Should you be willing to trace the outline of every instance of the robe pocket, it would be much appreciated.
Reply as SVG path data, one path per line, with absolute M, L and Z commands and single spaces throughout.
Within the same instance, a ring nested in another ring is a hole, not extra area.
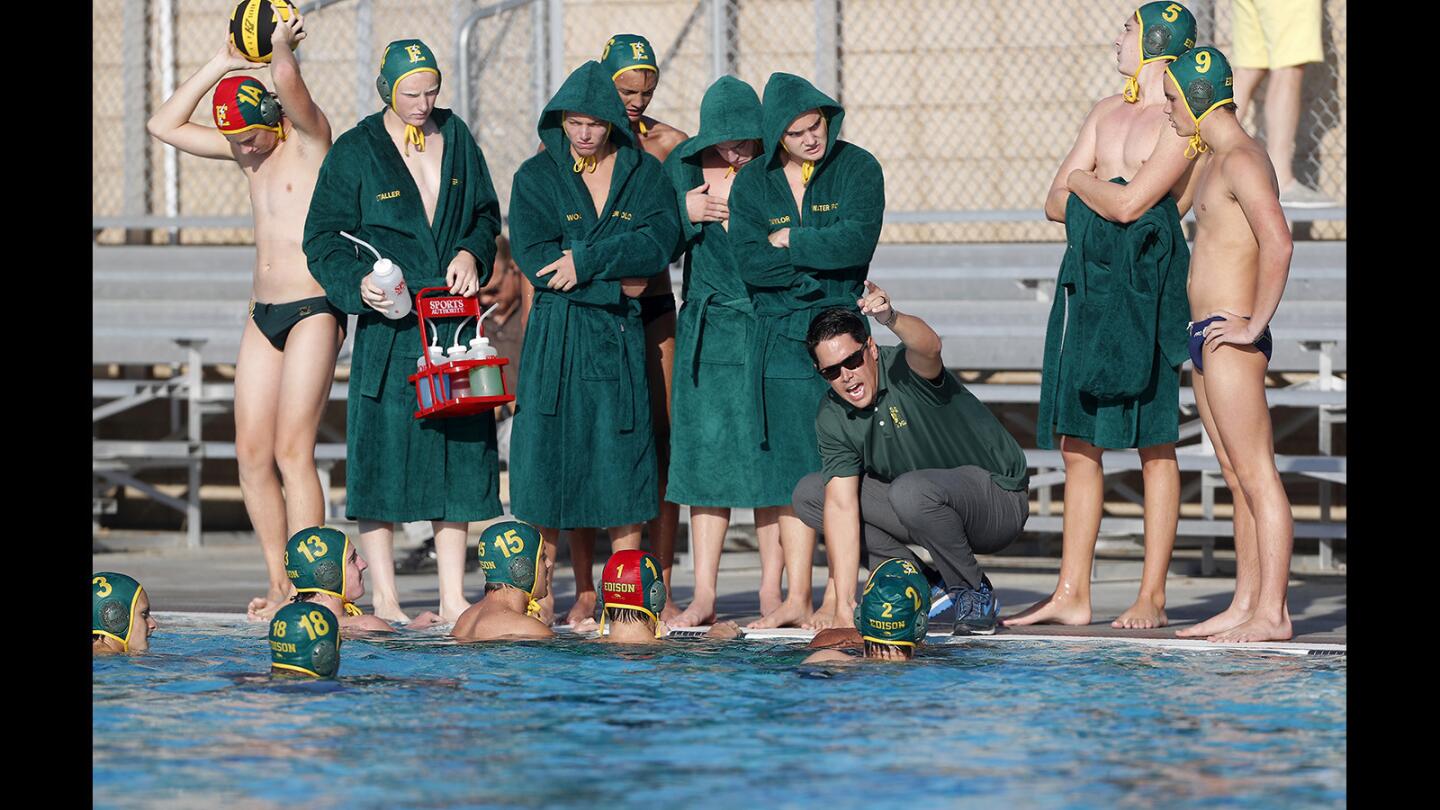
M 744 365 L 749 344 L 749 319 L 740 314 L 719 311 L 712 305 L 708 312 L 700 338 L 699 361 L 703 364 L 726 365 Z
M 764 376 L 768 378 L 789 379 L 803 379 L 818 378 L 818 374 L 810 358 L 803 340 L 797 340 L 778 334 L 773 337 L 766 353 Z
M 395 343 L 396 331 L 387 324 L 374 322 L 378 315 L 370 318 L 362 314 L 359 319 L 352 362 L 352 388 L 363 396 L 375 399 L 380 398 L 388 366 L 392 361 L 391 352 Z M 415 359 L 419 356 L 418 343 L 414 349 L 407 374 L 414 372 Z
M 584 380 L 610 381 L 620 377 L 621 349 L 618 337 L 619 324 L 614 323 L 611 317 L 599 312 L 591 313 L 578 306 L 572 310 L 572 318 L 580 315 L 577 333 L 579 345 L 566 348 L 576 350 L 580 378 Z

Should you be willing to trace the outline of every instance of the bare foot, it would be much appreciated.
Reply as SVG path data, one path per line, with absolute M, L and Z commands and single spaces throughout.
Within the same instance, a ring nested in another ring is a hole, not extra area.
M 411 620 L 409 616 L 404 613 L 397 602 L 383 602 L 376 600 L 373 606 L 373 611 L 374 615 L 385 621 L 393 623 L 408 624 Z
M 830 613 L 818 611 L 811 616 L 809 620 L 802 624 L 802 628 L 820 631 L 833 628 L 853 628 L 853 606 L 848 611 L 843 609 L 839 611 Z
M 1111 623 L 1111 627 L 1126 629 L 1152 629 L 1166 626 L 1168 622 L 1164 609 L 1163 599 L 1153 599 L 1142 596 L 1137 598 L 1136 602 Z
M 568 613 L 564 623 L 575 626 L 586 619 L 593 619 L 596 610 L 597 596 L 594 590 L 578 593 L 576 602 Z
M 778 584 L 773 588 L 762 588 L 759 593 L 761 612 L 762 616 L 767 615 L 779 609 L 782 603 L 782 593 Z
M 1293 637 L 1292 626 L 1287 617 L 1278 622 L 1255 616 L 1247 621 L 1233 628 L 1209 637 L 1208 641 L 1219 643 L 1237 643 L 1275 641 L 1288 641 Z
M 1023 611 L 1001 620 L 1002 626 L 1020 626 L 1050 623 L 1066 625 L 1085 625 L 1091 622 L 1091 610 L 1088 598 L 1084 602 L 1073 596 L 1061 597 L 1054 594 L 1036 603 Z
M 469 602 L 462 600 L 452 604 L 448 604 L 442 601 L 440 608 L 439 615 L 443 621 L 452 623 L 457 620 L 461 614 L 471 606 Z
M 811 614 L 806 603 L 786 600 L 777 609 L 767 614 L 762 615 L 762 618 L 747 625 L 747 629 L 770 629 L 789 626 L 799 626 L 810 618 Z
M 682 612 L 677 612 L 673 618 L 661 618 L 667 625 L 678 628 L 695 627 L 715 624 L 717 616 L 714 606 L 713 601 L 705 601 L 695 600 Z
M 583 633 L 592 632 L 598 630 L 598 624 L 593 617 L 586 617 L 577 623 L 571 625 L 571 631 L 577 633 Z
M 1253 614 L 1253 610 L 1233 604 L 1221 613 L 1205 621 L 1191 627 L 1183 628 L 1176 631 L 1176 636 L 1182 638 L 1206 638 L 1229 630 L 1247 622 Z
M 674 602 L 667 590 L 667 596 L 665 605 L 660 614 L 660 620 L 672 626 L 676 626 L 672 620 L 681 615 L 681 611 Z M 689 625 L 679 625 L 683 627 Z

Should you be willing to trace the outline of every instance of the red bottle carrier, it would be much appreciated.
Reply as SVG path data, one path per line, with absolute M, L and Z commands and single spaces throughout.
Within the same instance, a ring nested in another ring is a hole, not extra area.
M 501 374 L 503 396 L 471 396 L 457 397 L 449 394 L 455 388 L 453 384 L 442 384 L 442 377 L 456 378 L 468 375 L 472 369 L 482 366 L 502 366 L 508 364 L 508 358 L 498 356 L 479 360 L 461 360 L 435 365 L 430 359 L 429 346 L 426 342 L 426 320 L 430 319 L 474 317 L 477 323 L 477 335 L 483 335 L 483 326 L 479 321 L 479 306 L 477 298 L 445 295 L 426 297 L 429 293 L 448 292 L 448 287 L 433 287 L 420 290 L 416 296 L 416 309 L 419 320 L 423 367 L 407 379 L 415 384 L 418 410 L 414 414 L 415 418 L 448 418 L 474 415 L 514 401 L 515 397 L 508 389 Z M 425 407 L 422 390 L 429 392 L 430 407 Z

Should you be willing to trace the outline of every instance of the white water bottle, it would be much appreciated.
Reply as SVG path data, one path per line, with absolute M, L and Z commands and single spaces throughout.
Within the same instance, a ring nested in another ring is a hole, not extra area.
M 374 263 L 372 272 L 368 277 L 384 294 L 390 305 L 382 314 L 392 320 L 402 318 L 410 313 L 412 306 L 409 292 L 399 266 L 388 259 L 382 258 Z
M 454 398 L 471 396 L 469 373 L 465 372 L 456 372 L 451 374 L 451 388 Z M 447 350 L 448 362 L 454 362 L 469 359 L 467 346 L 453 345 Z
M 502 396 L 504 392 L 499 365 L 485 365 L 472 368 L 470 372 L 470 386 L 473 396 Z M 470 359 L 481 360 L 498 357 L 498 350 L 490 344 L 488 338 L 481 336 L 470 341 Z

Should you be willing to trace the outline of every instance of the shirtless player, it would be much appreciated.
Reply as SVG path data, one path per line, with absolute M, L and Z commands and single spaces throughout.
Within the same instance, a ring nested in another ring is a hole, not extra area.
M 1076 141 L 1056 175 L 1044 205 L 1048 219 L 1064 223 L 1067 198 L 1073 192 L 1101 217 L 1120 223 L 1135 222 L 1168 193 L 1175 198 L 1182 218 L 1190 205 L 1186 192 L 1192 180 L 1191 162 L 1185 158 L 1186 141 L 1170 129 L 1164 110 L 1165 64 L 1194 45 L 1196 25 L 1192 14 L 1177 2 L 1153 2 L 1140 6 L 1128 19 L 1115 43 L 1118 72 L 1127 77 L 1125 92 L 1100 100 L 1089 114 Z M 1081 625 L 1091 622 L 1090 572 L 1103 509 L 1104 484 L 1101 448 L 1078 436 L 1064 435 L 1060 443 L 1066 469 L 1062 567 L 1054 594 L 1003 621 L 1007 625 L 1046 623 Z M 1139 447 L 1143 467 L 1145 556 L 1140 590 L 1135 602 L 1111 623 L 1113 627 L 1143 629 L 1165 626 L 1165 583 L 1178 525 L 1180 481 L 1174 441 Z M 1126 186 L 1107 181 L 1117 176 L 1127 180 Z
M 310 275 L 301 245 L 302 231 L 318 172 L 331 143 L 331 126 L 304 83 L 292 49 L 306 37 L 303 18 L 298 12 L 275 25 L 270 71 L 280 103 L 253 77 L 224 77 L 232 71 L 254 69 L 226 36 L 224 47 L 165 102 L 146 125 L 151 135 L 176 148 L 199 157 L 236 161 L 248 180 L 255 225 L 256 260 L 251 309 L 241 340 L 235 376 L 236 448 L 241 488 L 247 512 L 262 547 L 269 580 L 268 594 L 250 601 L 248 614 L 253 620 L 269 619 L 293 594 L 281 559 L 290 534 L 325 521 L 324 498 L 313 457 L 317 428 L 328 399 L 337 354 L 344 337 L 345 316 L 326 302 L 324 291 Z M 218 130 L 189 121 L 207 90 L 218 82 L 211 113 Z
M 1265 375 L 1273 345 L 1269 327 L 1286 285 L 1292 251 L 1291 235 L 1279 199 L 1279 185 L 1266 149 L 1245 132 L 1237 120 L 1230 65 L 1219 50 L 1205 46 L 1183 55 L 1167 69 L 1166 109 L 1176 133 L 1191 140 L 1193 154 L 1209 150 L 1209 161 L 1198 169 L 1194 195 L 1197 229 L 1188 284 L 1191 318 L 1189 348 L 1194 368 L 1192 383 L 1199 411 L 1233 498 L 1237 588 L 1231 606 L 1213 618 L 1176 633 L 1183 637 L 1204 637 L 1217 642 L 1287 641 L 1293 634 L 1286 600 L 1294 533 L 1290 505 L 1274 461 L 1272 425 L 1265 393 Z

